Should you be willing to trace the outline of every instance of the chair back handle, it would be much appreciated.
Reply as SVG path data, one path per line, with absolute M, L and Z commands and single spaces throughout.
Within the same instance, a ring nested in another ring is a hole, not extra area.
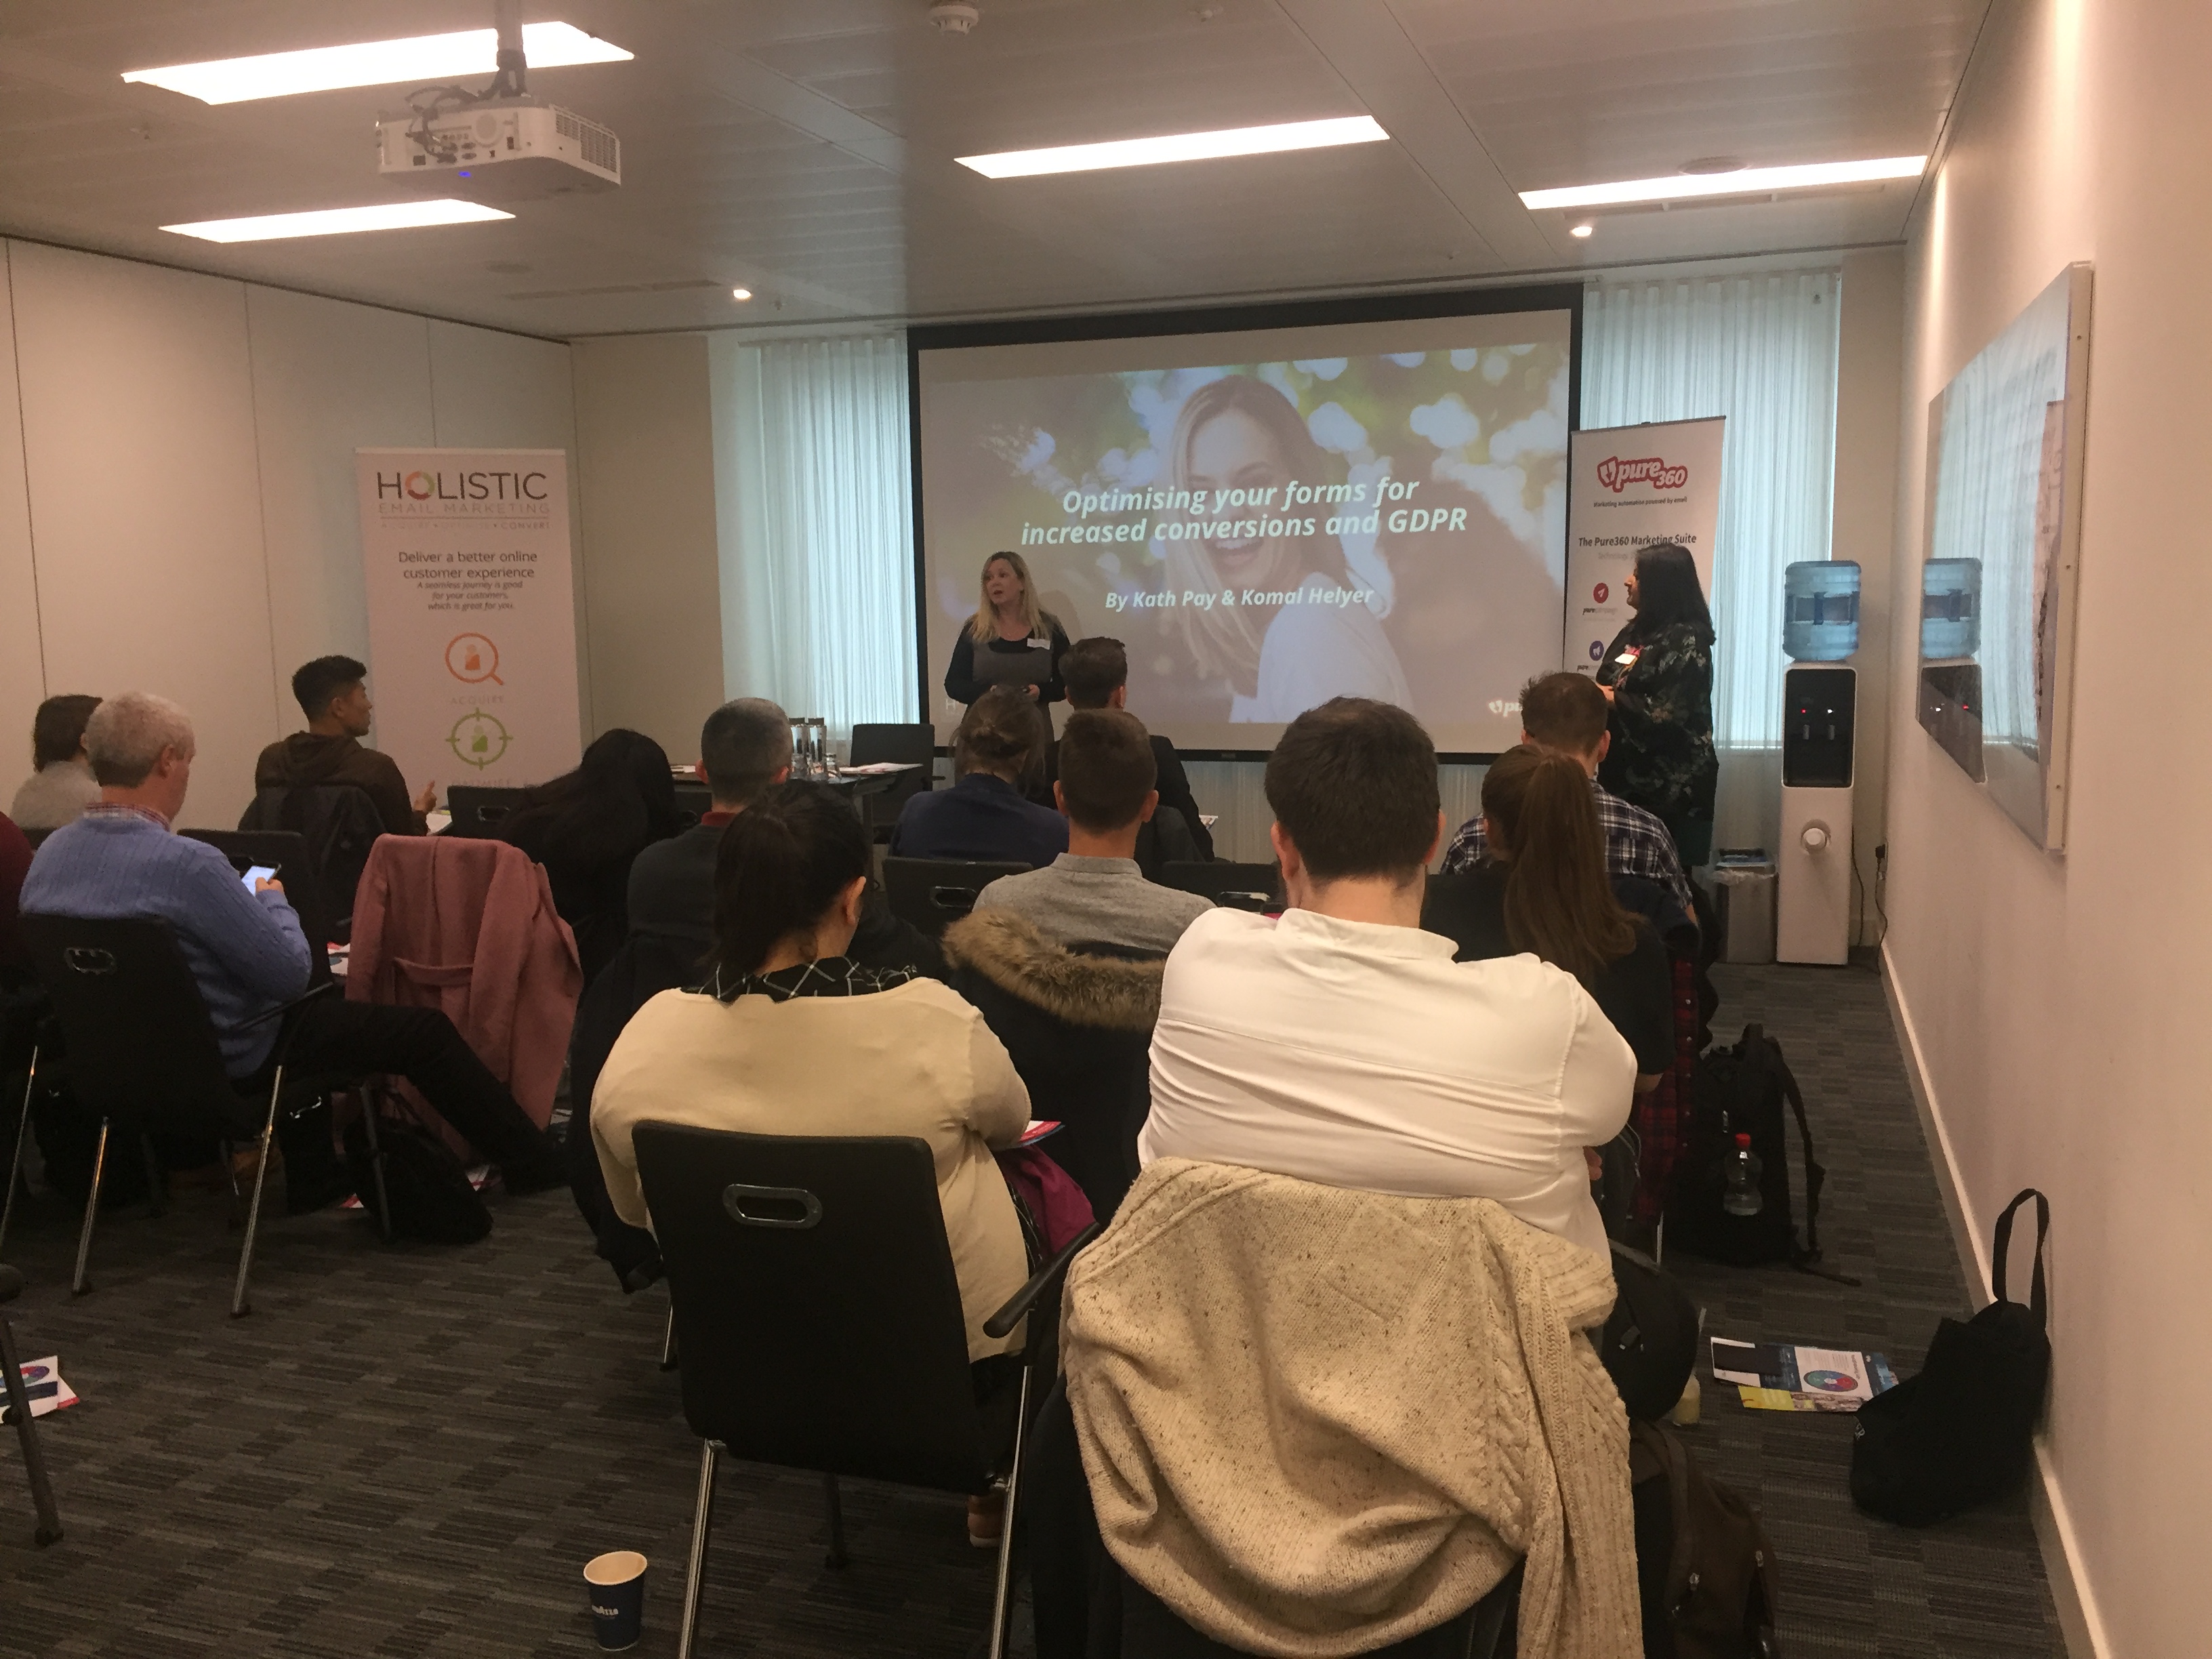
M 803 1188 L 731 1183 L 722 1190 L 722 1206 L 732 1219 L 743 1225 L 799 1230 L 811 1229 L 819 1224 L 823 1216 L 822 1205 L 815 1194 Z M 796 1206 L 798 1214 L 766 1212 L 765 1206 Z M 748 1203 L 756 1206 L 761 1212 L 747 1209 Z
M 88 946 L 68 946 L 64 951 L 64 963 L 70 970 L 80 974 L 95 975 L 112 975 L 118 969 L 118 960 L 112 952 L 104 948 Z
M 978 896 L 978 889 L 937 884 L 931 889 L 931 902 L 939 908 L 950 910 L 971 911 Z

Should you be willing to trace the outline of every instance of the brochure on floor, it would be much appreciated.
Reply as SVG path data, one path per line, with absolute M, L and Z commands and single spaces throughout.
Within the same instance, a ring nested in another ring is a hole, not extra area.
M 1868 1400 L 1895 1385 L 1896 1379 L 1884 1355 L 1799 1345 L 1751 1344 L 1716 1337 L 1711 1340 L 1711 1370 L 1716 1382 L 1736 1383 L 1742 1403 L 1750 1408 L 1787 1411 L 1854 1412 Z
M 35 1419 L 78 1403 L 80 1398 L 59 1375 L 58 1356 L 48 1356 L 22 1364 L 21 1374 L 32 1415 Z M 0 1426 L 14 1424 L 13 1408 L 6 1401 L 5 1393 L 0 1393 Z

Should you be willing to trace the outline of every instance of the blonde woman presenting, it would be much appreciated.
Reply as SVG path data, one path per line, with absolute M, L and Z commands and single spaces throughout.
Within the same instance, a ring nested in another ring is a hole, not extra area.
M 1021 555 L 1010 550 L 994 553 L 982 567 L 979 606 L 957 638 L 944 682 L 945 695 L 960 704 L 971 705 L 994 685 L 1008 685 L 1020 690 L 1042 707 L 1065 699 L 1058 667 L 1071 642 L 1059 619 L 1039 606 L 1028 566 Z

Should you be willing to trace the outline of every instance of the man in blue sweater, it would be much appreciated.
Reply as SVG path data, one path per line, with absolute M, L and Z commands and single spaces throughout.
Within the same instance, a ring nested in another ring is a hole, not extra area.
M 22 886 L 22 912 L 93 918 L 151 918 L 167 921 L 203 994 L 229 1073 L 248 1096 L 265 1092 L 280 1021 L 248 1022 L 305 992 L 310 979 L 311 949 L 279 881 L 263 879 L 249 893 L 225 857 L 211 847 L 171 832 L 189 786 L 195 743 L 188 715 L 167 700 L 135 691 L 105 701 L 87 726 L 84 741 L 102 799 L 42 844 Z M 556 1141 L 536 1127 L 439 1010 L 368 1006 L 325 997 L 297 1011 L 289 1066 L 404 1074 L 454 1127 L 500 1166 L 510 1190 L 534 1191 L 565 1178 Z M 332 1147 L 325 1114 L 280 1115 L 289 1206 L 295 1213 L 330 1203 L 352 1191 Z

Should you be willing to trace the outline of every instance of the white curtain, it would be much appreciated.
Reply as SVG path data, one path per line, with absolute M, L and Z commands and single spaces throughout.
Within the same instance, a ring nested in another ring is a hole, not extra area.
M 1717 742 L 1726 749 L 1778 747 L 1781 731 L 1783 569 L 1789 562 L 1830 557 L 1840 270 L 1594 283 L 1586 292 L 1580 424 L 1585 428 L 1727 416 L 1711 605 L 1717 637 L 1714 714 Z
M 711 341 L 726 695 L 769 696 L 793 715 L 821 716 L 841 741 L 854 723 L 916 719 L 915 619 L 905 342 L 902 337 L 878 335 L 747 343 L 726 335 Z

